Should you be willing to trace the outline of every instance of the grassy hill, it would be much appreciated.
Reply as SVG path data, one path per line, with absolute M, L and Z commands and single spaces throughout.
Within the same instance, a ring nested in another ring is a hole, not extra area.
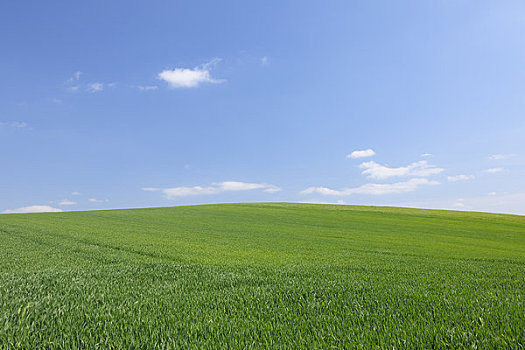
M 92 348 L 249 347 L 323 348 L 336 347 L 377 348 L 455 348 L 462 347 L 523 349 L 525 345 L 525 216 L 395 208 L 274 203 L 270 204 L 231 204 L 165 208 L 58 213 L 0 215 L 0 348 Z

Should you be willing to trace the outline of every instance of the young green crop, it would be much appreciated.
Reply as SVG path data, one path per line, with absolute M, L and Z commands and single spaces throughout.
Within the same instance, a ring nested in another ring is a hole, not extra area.
M 40 214 L 0 215 L 0 348 L 85 348 L 420 348 L 524 348 L 525 341 L 525 216 L 392 208 L 271 203 L 267 204 L 231 204 L 162 208 Z

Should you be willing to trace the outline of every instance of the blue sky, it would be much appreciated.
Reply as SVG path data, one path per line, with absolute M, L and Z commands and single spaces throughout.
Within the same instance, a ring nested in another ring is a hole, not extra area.
M 164 1 L 4 2 L 0 7 L 0 76 L 0 212 L 57 211 L 160 206 L 223 202 L 279 201 L 411 206 L 525 214 L 525 3 L 521 1 L 344 1 Z

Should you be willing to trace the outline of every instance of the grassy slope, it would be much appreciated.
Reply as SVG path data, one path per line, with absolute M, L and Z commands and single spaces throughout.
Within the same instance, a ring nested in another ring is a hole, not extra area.
M 525 347 L 525 216 L 392 208 L 290 204 L 243 204 L 42 214 L 0 215 L 0 347 L 93 347 L 174 346 L 256 347 L 260 346 L 315 347 L 343 346 L 382 347 L 444 347 L 475 346 L 485 348 Z

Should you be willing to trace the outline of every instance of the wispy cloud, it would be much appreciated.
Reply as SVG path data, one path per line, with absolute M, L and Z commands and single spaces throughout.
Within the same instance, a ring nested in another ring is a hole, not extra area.
M 88 85 L 87 90 L 88 92 L 92 93 L 99 92 L 104 90 L 104 83 L 95 82 Z
M 311 187 L 299 192 L 302 194 L 311 194 L 315 193 L 324 195 L 343 196 L 347 196 L 357 194 L 384 195 L 385 194 L 411 192 L 416 190 L 420 185 L 436 185 L 440 183 L 423 178 L 415 178 L 407 181 L 388 184 L 379 184 L 371 183 L 360 186 L 359 187 L 336 190 L 324 187 Z
M 107 199 L 103 199 L 89 198 L 88 201 L 94 203 L 98 203 L 109 202 L 109 200 Z
M 103 91 L 107 88 L 112 88 L 116 87 L 117 83 L 113 82 L 109 83 L 99 82 L 85 83 L 81 82 L 81 78 L 82 72 L 78 71 L 73 74 L 73 76 L 66 80 L 65 84 L 68 91 L 73 92 L 79 92 L 83 91 L 91 93 L 94 93 Z
M 274 185 L 262 183 L 249 183 L 234 181 L 227 181 L 219 183 L 214 183 L 210 186 L 179 187 L 167 188 L 154 188 L 150 187 L 142 188 L 145 191 L 158 191 L 163 193 L 167 198 L 172 199 L 178 197 L 201 195 L 211 195 L 233 191 L 238 191 L 261 190 L 270 193 L 281 191 L 279 187 Z
M 262 65 L 267 65 L 269 62 L 269 58 L 266 56 L 262 56 L 260 60 Z
M 367 150 L 356 150 L 352 152 L 345 157 L 349 158 L 354 159 L 360 158 L 373 156 L 376 154 L 374 150 L 370 149 L 365 149 Z
M 410 176 L 425 177 L 436 174 L 441 173 L 444 169 L 430 165 L 427 161 L 424 160 L 412 163 L 405 167 L 391 168 L 377 163 L 373 161 L 365 162 L 359 165 L 359 168 L 366 169 L 361 173 L 372 179 L 386 179 L 391 177 Z
M 461 175 L 449 176 L 448 175 L 447 180 L 451 182 L 463 181 L 475 179 L 473 175 L 469 175 L 459 174 Z
M 7 127 L 12 128 L 19 129 L 27 127 L 28 124 L 26 122 L 14 121 L 8 121 L 6 122 L 0 122 L 0 128 L 3 127 Z
M 162 80 L 168 83 L 171 88 L 192 88 L 197 87 L 204 83 L 210 83 L 215 84 L 224 82 L 226 80 L 216 79 L 211 76 L 211 68 L 221 60 L 215 59 L 205 64 L 192 68 L 177 68 L 164 70 L 158 74 L 158 79 Z
M 34 206 L 30 206 L 13 209 L 9 209 L 4 211 L 3 213 L 9 214 L 14 213 L 28 213 L 49 212 L 62 212 L 62 210 L 58 208 L 56 208 L 46 205 L 32 205 Z
M 81 194 L 80 192 L 75 191 L 70 194 L 77 196 Z
M 141 91 L 151 91 L 159 89 L 157 85 L 151 85 L 147 86 L 141 85 L 137 85 L 136 88 Z
M 495 192 L 491 192 L 483 196 L 464 198 L 457 198 L 434 200 L 418 202 L 393 203 L 390 205 L 400 206 L 404 206 L 435 209 L 448 209 L 481 211 L 497 213 L 509 213 L 523 215 L 525 214 L 525 192 L 507 193 L 503 193 L 499 194 Z
M 65 83 L 67 86 L 67 90 L 73 92 L 79 91 L 80 90 L 80 86 L 78 83 L 80 79 L 82 72 L 78 71 L 65 81 Z
M 80 80 L 80 77 L 82 73 L 81 71 L 78 71 L 74 73 L 73 74 L 70 78 L 67 79 L 65 83 L 68 84 L 73 83 Z
M 63 200 L 58 203 L 58 204 L 62 206 L 72 205 L 76 205 L 78 203 L 73 201 L 67 200 Z
M 430 153 L 424 153 L 419 156 L 425 158 L 427 157 L 431 157 L 433 155 Z
M 498 167 L 494 168 L 491 168 L 483 170 L 483 172 L 488 173 L 496 173 L 501 172 L 505 169 L 504 168 Z
M 513 155 L 507 154 L 495 154 L 488 157 L 490 158 L 488 159 L 493 160 L 498 160 L 507 159 L 511 157 Z

